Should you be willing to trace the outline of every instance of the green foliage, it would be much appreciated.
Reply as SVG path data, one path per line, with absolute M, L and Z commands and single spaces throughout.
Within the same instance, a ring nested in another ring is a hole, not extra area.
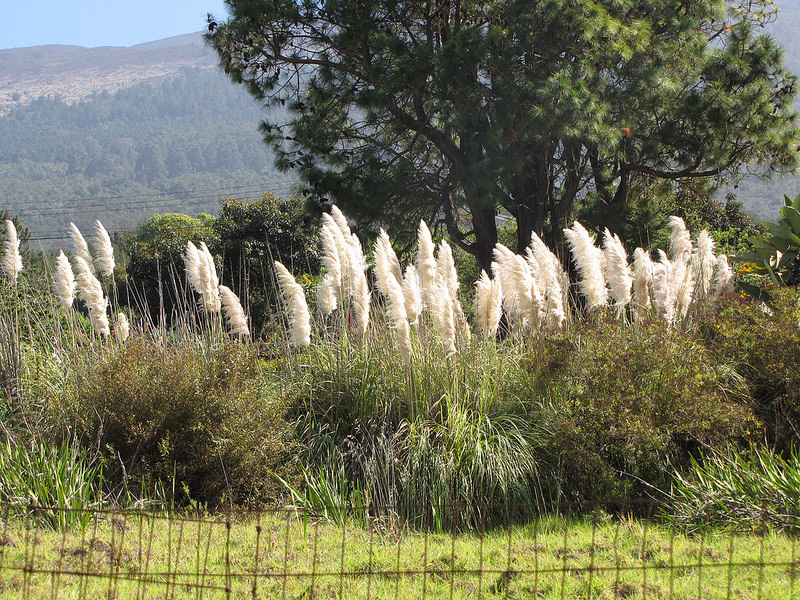
M 784 458 L 767 447 L 753 445 L 747 450 L 732 448 L 726 452 L 710 454 L 702 462 L 692 459 L 689 471 L 685 474 L 677 473 L 670 493 L 671 499 L 665 510 L 667 518 L 687 527 L 725 526 L 751 530 L 757 524 L 761 526 L 770 525 L 780 529 L 796 530 L 800 525 L 800 453 L 794 449 Z
M 42 508 L 33 508 L 33 516 L 37 521 L 60 530 L 78 526 L 85 526 L 91 517 L 91 512 L 82 512 L 99 506 L 102 500 L 103 471 L 98 462 L 89 458 L 85 450 L 75 443 L 64 441 L 60 446 L 50 447 L 42 445 L 28 448 L 7 436 L 0 446 L 0 501 L 24 509 L 29 506 Z
M 775 223 L 763 221 L 762 226 L 767 232 L 759 236 L 750 236 L 748 239 L 754 250 L 738 255 L 733 259 L 745 263 L 742 270 L 768 276 L 767 290 L 785 286 L 797 286 L 800 282 L 800 194 L 794 200 L 784 195 L 784 206 L 780 209 L 781 219 Z M 762 297 L 765 289 L 743 284 L 743 290 L 755 297 Z
M 769 305 L 747 298 L 733 298 L 722 304 L 717 312 L 702 325 L 700 330 L 717 363 L 730 365 L 740 375 L 753 402 L 753 407 L 760 421 L 765 423 L 768 440 L 781 451 L 800 442 L 800 370 L 797 363 L 797 352 L 800 347 L 800 294 L 797 290 L 781 289 L 774 294 Z
M 529 244 L 531 231 L 542 233 L 546 241 L 554 242 L 590 189 L 604 205 L 626 205 L 631 189 L 657 181 L 708 177 L 735 171 L 746 164 L 790 170 L 796 163 L 795 79 L 783 66 L 781 50 L 769 36 L 756 34 L 763 2 L 748 3 L 744 10 L 732 11 L 724 0 L 641 2 L 500 1 L 491 3 L 407 2 L 401 3 L 336 1 L 325 4 L 231 0 L 229 18 L 207 36 L 227 73 L 266 106 L 287 106 L 291 118 L 271 119 L 262 128 L 281 169 L 297 171 L 321 203 L 332 197 L 355 219 L 388 226 L 393 237 L 403 237 L 422 216 L 442 215 L 452 237 L 476 255 L 481 268 L 488 269 L 497 235 L 496 214 L 502 210 L 516 219 L 519 251 Z M 296 48 L 312 48 L 326 57 L 322 62 Z M 286 70 L 300 74 L 286 79 Z
M 80 431 L 88 443 L 99 443 L 111 466 L 122 470 L 108 474 L 127 489 L 150 488 L 156 481 L 184 483 L 187 487 L 189 498 L 216 506 L 226 500 L 234 503 L 265 500 L 272 491 L 268 470 L 277 471 L 286 450 L 284 408 L 279 396 L 262 385 L 254 349 L 236 344 L 223 344 L 206 350 L 189 344 L 160 346 L 140 338 L 112 350 L 94 367 L 79 375 L 79 402 L 74 408 Z
M 149 315 L 151 323 L 160 323 L 161 316 L 172 316 L 177 309 L 186 309 L 187 298 L 192 293 L 185 284 L 184 259 L 187 242 L 191 241 L 198 244 L 202 241 L 213 247 L 219 239 L 214 228 L 216 217 L 202 213 L 194 217 L 179 213 L 156 214 L 138 227 L 135 233 L 126 234 L 122 247 L 129 256 L 126 281 L 120 282 L 120 290 L 116 293 L 119 299 L 133 309 Z
M 271 315 L 279 306 L 272 269 L 272 262 L 277 259 L 291 270 L 311 274 L 317 273 L 319 269 L 318 244 L 317 234 L 318 220 L 311 217 L 305 212 L 303 200 L 294 196 L 280 198 L 266 191 L 261 197 L 249 201 L 232 198 L 224 198 L 220 210 L 220 215 L 214 224 L 214 231 L 219 240 L 218 250 L 223 258 L 222 263 L 223 282 L 239 293 L 244 305 L 249 308 L 254 334 L 258 336 Z

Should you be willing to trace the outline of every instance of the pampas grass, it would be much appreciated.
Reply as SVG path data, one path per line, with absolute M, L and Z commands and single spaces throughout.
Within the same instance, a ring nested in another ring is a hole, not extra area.
M 543 291 L 545 299 L 545 325 L 549 331 L 560 331 L 565 326 L 568 308 L 568 276 L 564 273 L 557 257 L 546 245 L 537 234 L 533 231 L 530 249 L 528 249 L 528 262 L 531 263 L 534 259 L 538 267 L 537 272 L 539 286 Z
M 107 312 L 108 302 L 103 293 L 102 287 L 99 281 L 92 272 L 91 267 L 82 256 L 76 256 L 78 295 L 87 308 L 90 320 L 95 330 L 104 337 L 110 336 L 110 327 Z
M 250 330 L 248 324 L 247 318 L 237 295 L 228 287 L 224 285 L 219 285 L 219 291 L 223 313 L 231 335 L 246 337 L 250 335 Z
M 562 230 L 570 247 L 573 259 L 580 275 L 579 287 L 587 302 L 587 310 L 591 311 L 606 305 L 608 297 L 604 275 L 604 258 L 603 251 L 594 245 L 594 241 L 587 230 L 576 220 L 571 228 Z
M 403 278 L 401 267 L 388 235 L 385 230 L 381 228 L 375 244 L 373 255 L 374 268 L 376 277 L 376 284 L 379 290 L 384 296 L 388 297 L 389 276 L 393 276 L 397 282 L 402 282 Z
M 2 263 L 2 268 L 3 272 L 11 281 L 16 283 L 18 275 L 23 269 L 23 264 L 19 249 L 20 243 L 14 223 L 8 219 L 5 221 L 6 229 L 6 239 L 4 243 L 4 251 Z
M 124 342 L 128 339 L 130 332 L 130 325 L 127 317 L 124 313 L 120 312 L 117 316 L 115 329 L 116 337 L 119 342 Z
M 612 235 L 606 227 L 604 232 L 603 249 L 605 260 L 605 267 L 604 271 L 617 317 L 622 316 L 624 309 L 631 301 L 631 289 L 633 278 L 627 260 L 627 254 L 618 235 Z
M 633 269 L 633 312 L 635 321 L 638 323 L 643 321 L 652 308 L 650 293 L 650 287 L 653 280 L 653 263 L 648 253 L 643 248 L 636 248 L 634 252 Z
M 102 275 L 109 278 L 113 276 L 115 265 L 114 252 L 110 237 L 107 231 L 99 220 L 96 220 L 95 225 L 96 252 L 95 263 Z
M 389 314 L 396 333 L 397 341 L 399 352 L 406 365 L 410 366 L 412 358 L 412 347 L 409 323 L 407 318 L 405 302 L 405 297 L 401 285 L 393 274 L 390 274 L 386 280 L 388 304 L 389 304 Z
M 708 296 L 711 286 L 714 269 L 717 263 L 716 257 L 714 251 L 714 241 L 707 230 L 702 230 L 698 237 L 696 250 L 692 256 L 692 266 L 696 289 L 694 294 L 703 300 Z
M 658 316 L 665 321 L 668 325 L 672 325 L 675 321 L 676 309 L 676 297 L 674 293 L 673 278 L 673 266 L 664 250 L 658 249 L 659 261 L 653 265 L 653 297 L 654 303 Z
M 418 273 L 414 265 L 410 264 L 406 268 L 402 283 L 403 294 L 404 292 L 406 314 L 410 325 L 417 325 L 423 308 L 420 280 Z
M 67 310 L 72 306 L 76 292 L 76 284 L 73 271 L 68 259 L 61 249 L 56 260 L 56 271 L 53 284 L 54 292 L 58 300 L 64 309 Z
M 437 262 L 434 255 L 435 248 L 430 231 L 424 220 L 421 220 L 418 230 L 418 241 L 415 265 L 419 276 L 422 293 L 423 305 L 427 307 L 431 305 L 431 295 L 435 283 Z
M 479 331 L 483 333 L 486 338 L 492 338 L 496 336 L 502 314 L 502 290 L 499 278 L 491 279 L 485 271 L 481 271 L 481 278 L 475 283 L 476 293 L 475 303 L 476 311 L 476 319 Z
M 289 322 L 290 343 L 295 346 L 302 347 L 310 346 L 311 334 L 310 315 L 303 290 L 288 270 L 282 263 L 275 261 L 276 276 L 286 304 Z
M 205 243 L 201 242 L 200 249 L 190 241 L 187 244 L 184 260 L 187 276 L 192 287 L 201 297 L 203 309 L 213 313 L 221 311 L 221 302 L 219 294 L 219 282 L 213 258 Z
M 717 255 L 715 272 L 711 287 L 711 298 L 717 298 L 723 295 L 728 295 L 734 293 L 733 280 L 734 273 L 729 265 L 726 254 Z
M 690 235 L 683 219 L 677 216 L 671 216 L 668 221 L 669 226 L 672 230 L 669 246 L 669 251 L 674 262 L 682 258 L 688 261 L 692 251 L 692 244 Z
M 73 243 L 73 247 L 75 252 L 75 256 L 83 259 L 89 267 L 91 273 L 94 274 L 94 270 L 93 261 L 89 249 L 88 244 L 78 228 L 74 223 L 70 222 L 70 237 Z

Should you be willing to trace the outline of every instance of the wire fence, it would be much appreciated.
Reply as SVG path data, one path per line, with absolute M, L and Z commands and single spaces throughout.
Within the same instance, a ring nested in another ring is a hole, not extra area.
M 608 505 L 564 505 L 555 507 L 450 505 L 445 507 L 393 507 L 315 511 L 281 508 L 213 513 L 134 510 L 77 511 L 41 506 L 4 506 L 0 512 L 0 598 L 377 598 L 587 598 L 794 598 L 798 568 L 795 536 L 753 521 L 747 532 L 712 529 L 687 530 L 659 517 L 658 503 L 646 501 Z M 467 510 L 482 515 L 477 527 L 460 529 L 458 516 Z M 444 514 L 451 526 L 446 532 L 435 526 Z M 412 523 L 401 518 L 403 514 L 423 515 Z

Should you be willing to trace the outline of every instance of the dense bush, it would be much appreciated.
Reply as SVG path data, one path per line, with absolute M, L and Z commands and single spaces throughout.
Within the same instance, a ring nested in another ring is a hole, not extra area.
M 547 423 L 550 435 L 543 451 L 554 472 L 560 495 L 569 499 L 610 499 L 643 497 L 669 488 L 671 467 L 683 468 L 692 455 L 707 447 L 720 447 L 727 442 L 743 440 L 759 434 L 760 428 L 751 411 L 744 390 L 736 377 L 723 367 L 692 335 L 669 329 L 660 322 L 652 322 L 641 328 L 623 328 L 616 323 L 601 321 L 582 325 L 560 339 L 548 340 L 543 351 L 547 364 L 541 369 L 543 392 L 546 398 L 540 418 Z
M 764 424 L 769 441 L 780 451 L 800 442 L 800 368 L 798 364 L 798 352 L 800 348 L 800 292 L 795 289 L 783 289 L 775 292 L 769 305 L 747 298 L 733 298 L 722 304 L 714 316 L 704 322 L 700 330 L 716 361 L 733 366 L 743 379 L 757 415 Z
M 258 361 L 252 348 L 230 343 L 206 349 L 190 345 L 157 345 L 143 339 L 137 339 L 114 349 L 92 369 L 80 375 L 78 412 L 80 425 L 85 441 L 98 443 L 116 477 L 130 489 L 162 482 L 172 482 L 177 494 L 184 483 L 190 498 L 217 505 L 224 499 L 234 502 L 266 500 L 272 492 L 270 470 L 279 470 L 287 447 L 283 405 L 278 395 L 270 392 L 259 375 Z

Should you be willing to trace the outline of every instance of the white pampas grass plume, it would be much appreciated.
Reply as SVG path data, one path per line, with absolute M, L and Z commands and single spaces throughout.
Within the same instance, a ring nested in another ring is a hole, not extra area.
M 711 298 L 717 298 L 723 295 L 728 295 L 734 293 L 733 280 L 734 274 L 729 265 L 726 254 L 720 254 L 716 260 L 716 268 L 711 288 Z
M 389 313 L 396 333 L 399 352 L 406 364 L 410 365 L 412 357 L 412 348 L 409 323 L 406 314 L 405 297 L 401 285 L 393 274 L 390 274 L 386 282 L 387 286 L 387 294 L 389 306 Z
M 495 276 L 499 279 L 507 309 L 517 328 L 539 328 L 544 314 L 544 301 L 528 260 L 516 254 L 500 243 L 495 245 L 493 269 Z
M 460 299 L 460 286 L 451 247 L 445 240 L 439 246 L 436 267 L 436 279 L 439 283 L 442 290 L 449 294 L 452 308 L 454 321 L 458 329 L 464 340 L 469 341 L 471 334 L 463 309 Z
M 2 269 L 4 273 L 12 282 L 16 282 L 19 273 L 23 268 L 22 259 L 19 250 L 20 242 L 13 221 L 5 219 L 6 231 L 6 239 L 4 243 L 4 251 L 2 263 Z
M 344 246 L 339 240 L 343 240 L 341 233 L 330 215 L 324 212 L 322 219 L 322 224 L 320 233 L 322 241 L 323 250 L 321 258 L 321 263 L 326 272 L 325 277 L 328 281 L 327 286 L 331 288 L 331 292 L 335 298 L 341 294 L 342 274 L 342 260 L 340 248 Z
M 437 277 L 434 283 L 430 299 L 432 303 L 431 308 L 434 319 L 434 325 L 441 337 L 448 357 L 456 353 L 455 338 L 455 326 L 453 302 L 445 281 L 440 278 L 437 272 Z
M 502 313 L 502 290 L 499 278 L 492 279 L 482 270 L 480 279 L 475 283 L 476 293 L 475 303 L 476 311 L 476 320 L 478 325 L 478 329 L 488 338 L 492 338 L 496 335 Z
M 403 280 L 400 264 L 387 233 L 381 227 L 379 235 L 376 241 L 373 256 L 374 267 L 376 278 L 376 282 L 378 289 L 384 296 L 388 297 L 388 278 L 393 275 L 398 282 Z
M 201 273 L 201 265 L 199 251 L 193 242 L 187 241 L 186 251 L 184 255 L 184 262 L 189 282 L 192 287 L 197 293 L 202 294 L 203 285 Z
M 116 336 L 119 342 L 124 342 L 128 339 L 130 332 L 130 327 L 128 319 L 125 314 L 120 312 L 117 316 L 115 330 Z
M 676 261 L 673 266 L 673 283 L 674 293 L 676 300 L 676 313 L 681 319 L 685 318 L 692 303 L 694 288 L 694 280 L 693 271 L 686 260 L 682 258 Z
M 671 216 L 668 221 L 668 225 L 672 230 L 669 246 L 669 251 L 674 262 L 682 258 L 688 260 L 692 252 L 692 244 L 690 235 L 683 219 L 677 216 Z
M 603 250 L 605 258 L 605 276 L 608 283 L 610 293 L 618 318 L 622 315 L 624 308 L 631 300 L 631 288 L 633 279 L 627 259 L 627 254 L 617 234 L 612 235 L 606 227 L 604 231 Z
M 418 241 L 415 265 L 419 275 L 424 305 L 429 306 L 430 300 L 436 277 L 436 266 L 437 262 L 434 256 L 434 245 L 430 231 L 424 220 L 421 220 L 418 231 Z
M 603 271 L 604 256 L 602 250 L 594 245 L 594 241 L 587 230 L 576 220 L 571 228 L 563 230 L 571 251 L 574 262 L 581 277 L 579 284 L 580 290 L 587 300 L 587 307 L 589 311 L 606 305 L 608 296 Z
M 201 292 L 204 308 L 211 312 L 218 312 L 221 308 L 221 301 L 219 291 L 219 281 L 213 257 L 204 241 L 200 243 L 200 249 L 198 249 L 202 290 Z
M 412 264 L 407 266 L 403 279 L 402 285 L 405 301 L 406 314 L 410 325 L 417 325 L 422 309 L 422 295 L 419 275 L 414 265 Z
M 535 232 L 533 232 L 528 257 L 528 262 L 535 260 L 538 266 L 537 274 L 540 287 L 543 291 L 545 300 L 545 313 L 546 327 L 552 331 L 558 331 L 562 329 L 566 321 L 568 279 L 562 271 L 560 263 L 557 257 L 547 246 Z
M 238 296 L 228 287 L 224 285 L 219 285 L 219 291 L 222 308 L 225 320 L 231 334 L 243 337 L 251 335 L 248 325 L 248 321 Z
M 334 278 L 328 273 L 326 273 L 316 292 L 317 306 L 324 316 L 330 315 L 337 307 L 337 287 Z
M 90 320 L 96 331 L 105 337 L 110 336 L 110 327 L 107 312 L 108 301 L 103 294 L 102 286 L 92 272 L 89 264 L 80 256 L 76 256 L 78 295 L 87 307 Z
M 309 346 L 311 333 L 310 316 L 303 289 L 282 263 L 275 261 L 276 276 L 287 307 L 289 323 L 290 344 L 301 347 Z
M 653 279 L 653 263 L 648 253 L 643 249 L 639 247 L 634 250 L 633 271 L 633 292 L 634 318 L 636 322 L 640 322 L 645 319 L 652 306 L 650 295 L 650 286 Z
M 359 269 L 354 282 L 354 286 L 352 298 L 353 316 L 356 329 L 361 336 L 365 335 L 369 324 L 370 298 L 370 292 L 365 272 Z
M 661 318 L 669 325 L 673 325 L 676 314 L 676 297 L 674 291 L 673 279 L 674 275 L 673 270 L 673 264 L 669 260 L 666 253 L 662 250 L 658 249 L 659 261 L 653 265 L 653 299 L 657 314 Z
M 78 228 L 74 223 L 70 222 L 70 237 L 72 241 L 76 257 L 82 258 L 88 265 L 92 274 L 94 274 L 94 270 L 93 261 L 89 249 L 88 244 Z
M 115 266 L 114 252 L 110 237 L 107 231 L 99 220 L 96 220 L 94 228 L 95 228 L 96 251 L 95 263 L 101 274 L 110 278 L 113 274 Z
M 348 223 L 346 218 L 341 211 L 336 205 L 332 205 L 330 213 L 334 221 L 341 232 L 344 239 L 349 240 L 351 236 L 351 231 Z
M 707 230 L 702 230 L 698 237 L 696 251 L 693 253 L 691 261 L 696 289 L 695 293 L 701 298 L 706 298 L 709 293 L 712 281 L 713 272 L 717 262 L 714 250 L 714 241 Z
M 68 259 L 62 249 L 56 260 L 56 272 L 53 286 L 55 295 L 65 310 L 67 310 L 72 306 L 76 290 L 76 284 L 73 271 Z

